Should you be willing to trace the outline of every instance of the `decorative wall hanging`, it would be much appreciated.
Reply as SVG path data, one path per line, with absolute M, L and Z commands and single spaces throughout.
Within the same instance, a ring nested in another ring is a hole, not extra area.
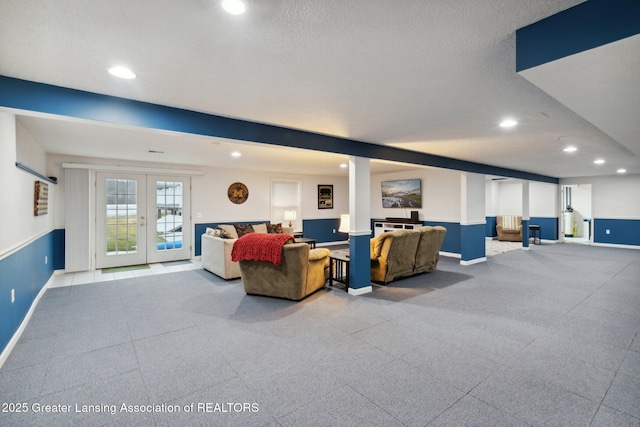
M 318 185 L 318 209 L 333 209 L 333 185 Z
M 231 202 L 235 204 L 241 204 L 245 202 L 248 198 L 249 192 L 247 187 L 243 183 L 237 182 L 230 185 L 228 189 L 228 197 Z
M 48 214 L 48 184 L 40 181 L 35 181 L 34 198 L 34 216 L 39 216 Z

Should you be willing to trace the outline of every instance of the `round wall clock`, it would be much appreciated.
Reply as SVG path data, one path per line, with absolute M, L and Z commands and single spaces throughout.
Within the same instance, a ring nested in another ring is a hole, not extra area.
M 249 193 L 247 187 L 243 183 L 237 182 L 230 185 L 228 189 L 228 197 L 231 202 L 235 204 L 241 204 L 245 202 L 248 198 Z

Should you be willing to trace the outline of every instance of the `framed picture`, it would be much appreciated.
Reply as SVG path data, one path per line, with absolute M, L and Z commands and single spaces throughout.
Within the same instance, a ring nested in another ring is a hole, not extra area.
M 333 185 L 318 185 L 318 209 L 333 209 Z
M 35 181 L 34 198 L 34 216 L 39 216 L 48 214 L 48 184 L 40 181 Z

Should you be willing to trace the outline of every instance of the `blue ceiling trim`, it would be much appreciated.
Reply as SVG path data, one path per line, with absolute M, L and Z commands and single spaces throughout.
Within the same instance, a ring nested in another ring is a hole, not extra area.
M 640 0 L 590 0 L 585 2 L 516 31 L 516 72 L 521 71 L 571 55 L 591 49 L 635 35 L 640 33 Z
M 176 108 L 23 80 L 0 75 L 0 106 L 17 109 L 92 120 L 96 121 L 186 133 L 314 150 L 375 159 L 396 161 L 411 164 L 428 166 L 558 184 L 558 178 L 450 158 L 321 134 L 219 116 Z

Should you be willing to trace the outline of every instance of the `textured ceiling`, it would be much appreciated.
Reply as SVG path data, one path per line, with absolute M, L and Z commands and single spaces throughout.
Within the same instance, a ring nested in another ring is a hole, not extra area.
M 639 86 L 628 87 L 628 73 L 640 70 L 635 63 L 626 68 L 622 80 L 600 79 L 601 92 L 584 91 L 587 70 L 603 73 L 619 70 L 615 63 L 628 55 L 640 57 L 639 43 L 630 43 L 620 52 L 608 52 L 607 67 L 599 66 L 597 49 L 582 63 L 555 61 L 554 69 L 540 67 L 536 76 L 515 73 L 515 30 L 582 2 L 578 0 L 428 0 L 261 1 L 246 0 L 247 12 L 239 17 L 226 14 L 215 0 L 60 1 L 2 0 L 0 7 L 0 75 L 122 97 L 393 146 L 556 177 L 614 174 L 617 168 L 625 166 L 630 173 L 640 173 L 639 150 L 627 142 L 640 133 L 633 117 L 640 105 L 637 99 L 607 105 L 606 111 L 582 106 L 602 105 L 612 85 L 623 98 Z M 223 149 L 235 149 L 233 142 L 173 134 L 164 134 L 31 117 L 22 117 L 19 123 L 50 152 L 149 161 L 231 166 Z M 237 166 L 343 174 L 335 165 L 345 160 L 343 156 L 241 144 L 240 151 L 255 153 L 238 159 Z M 139 77 L 132 81 L 116 80 L 105 72 L 108 67 L 121 64 L 131 67 Z M 520 125 L 508 130 L 497 125 L 506 115 L 520 120 Z M 561 152 L 568 140 L 580 148 L 572 155 Z M 592 164 L 594 157 L 605 157 L 608 163 L 599 167 Z M 609 109 L 627 107 L 623 120 Z M 148 153 L 149 149 L 173 153 L 168 158 Z M 379 171 L 397 170 L 399 165 L 387 165 Z M 553 80 L 561 89 L 547 89 Z M 574 80 L 575 74 L 585 75 L 584 80 Z

